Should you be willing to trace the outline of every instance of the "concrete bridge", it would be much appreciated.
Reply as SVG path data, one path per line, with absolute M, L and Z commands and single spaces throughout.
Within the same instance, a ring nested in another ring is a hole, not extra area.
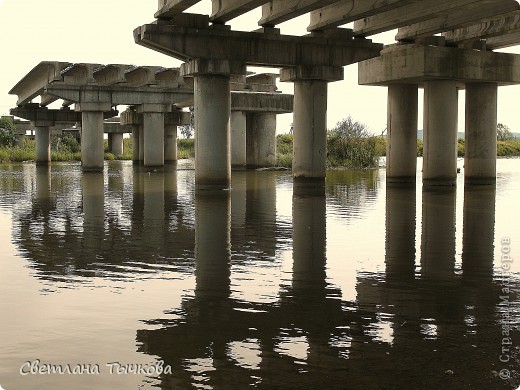
M 230 109 L 229 105 L 230 79 L 236 75 L 244 75 L 248 65 L 280 68 L 280 80 L 294 83 L 294 148 L 293 173 L 296 180 L 323 182 L 325 176 L 327 83 L 343 79 L 343 66 L 359 63 L 359 81 L 365 85 L 388 86 L 388 129 L 387 176 L 389 181 L 414 182 L 416 169 L 417 90 L 424 87 L 424 184 L 454 185 L 456 174 L 457 112 L 458 89 L 466 88 L 466 146 L 465 173 L 467 182 L 488 183 L 495 182 L 497 86 L 520 83 L 520 58 L 516 55 L 492 51 L 520 43 L 520 7 L 518 1 L 508 0 L 391 0 L 387 1 L 371 0 L 212 0 L 206 15 L 187 13 L 198 0 L 160 0 L 154 22 L 134 29 L 134 38 L 138 44 L 184 61 L 180 70 L 182 75 L 194 77 L 195 93 L 195 121 L 197 125 L 197 183 L 227 185 L 230 181 L 228 148 Z M 233 31 L 226 23 L 260 6 L 263 12 L 257 26 L 251 26 L 251 32 Z M 305 14 L 309 15 L 308 36 L 282 35 L 276 25 Z M 366 37 L 397 29 L 396 43 L 385 48 Z M 348 23 L 354 23 L 350 29 L 338 27 Z M 210 149 L 214 151 L 209 159 L 204 153 Z
M 109 132 L 109 142 L 118 154 L 122 154 L 123 127 L 118 131 L 113 124 L 103 120 L 117 116 L 117 105 L 125 105 L 129 108 L 121 114 L 121 126 L 130 126 L 133 137 L 133 161 L 149 167 L 162 166 L 166 161 L 177 161 L 177 125 L 190 124 L 190 113 L 181 109 L 193 104 L 194 87 L 192 78 L 181 76 L 180 69 L 116 64 L 105 65 L 88 63 L 75 63 L 42 61 L 11 89 L 10 94 L 18 95 L 17 108 L 11 109 L 11 114 L 30 121 L 36 132 L 36 162 L 46 164 L 50 163 L 50 129 L 57 123 L 81 123 L 82 137 L 82 167 L 84 171 L 103 171 L 103 131 Z M 274 166 L 276 155 L 276 114 L 292 112 L 293 96 L 278 92 L 275 84 L 276 74 L 248 74 L 236 76 L 231 80 L 229 102 L 230 108 L 233 112 L 233 165 Z M 62 100 L 62 108 L 53 109 L 48 106 L 58 100 Z M 211 147 L 205 155 L 212 155 Z M 230 155 L 228 138 L 227 156 Z M 40 103 L 32 103 L 38 97 Z M 74 110 L 69 108 L 74 104 Z

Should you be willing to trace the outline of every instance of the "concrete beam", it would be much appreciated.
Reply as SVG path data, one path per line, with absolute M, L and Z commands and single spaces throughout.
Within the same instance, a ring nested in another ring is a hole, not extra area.
M 503 41 L 511 42 L 511 36 L 514 35 L 518 36 L 520 33 L 520 11 L 516 11 L 497 18 L 490 19 L 478 24 L 442 33 L 447 42 L 458 44 L 470 41 L 481 39 L 497 38 Z M 491 49 L 496 49 L 496 46 Z M 520 40 L 516 41 L 520 43 Z
M 265 3 L 262 8 L 262 17 L 258 23 L 260 26 L 274 26 L 309 12 L 336 2 L 338 1 L 336 0 L 272 0 Z
M 90 63 L 74 63 L 69 66 L 62 71 L 61 74 L 64 82 L 68 84 L 79 85 L 92 84 L 96 84 L 97 82 L 94 78 L 93 74 L 95 70 L 102 66 L 102 64 Z
M 120 86 L 116 87 L 106 86 L 85 86 L 80 89 L 76 86 L 61 84 L 46 86 L 45 92 L 57 96 L 62 99 L 75 102 L 98 101 L 102 101 L 109 102 L 113 105 L 135 105 L 148 103 L 153 104 L 157 103 L 174 105 L 175 104 L 192 98 L 193 90 L 181 89 L 166 90 L 153 87 L 124 87 Z
M 158 19 L 169 18 L 180 14 L 192 6 L 198 3 L 201 0 L 159 0 L 159 10 L 155 13 L 154 17 Z
M 134 29 L 134 38 L 136 43 L 187 62 L 193 58 L 219 60 L 225 60 L 256 66 L 264 66 L 285 67 L 301 65 L 316 66 L 343 66 L 374 57 L 379 55 L 382 45 L 373 43 L 369 40 L 357 39 L 346 39 L 335 36 L 293 36 L 263 33 L 231 31 L 220 29 L 196 29 L 165 25 L 149 24 Z
M 441 0 L 435 1 L 427 0 L 423 0 L 406 5 L 359 20 L 355 21 L 353 30 L 356 35 L 363 36 L 367 36 L 372 35 L 397 28 L 429 20 L 447 16 L 451 13 L 462 10 L 468 14 L 468 7 L 474 7 L 482 2 L 482 0 Z
M 35 122 L 38 121 L 61 122 L 68 122 L 73 123 L 81 121 L 81 113 L 67 109 L 62 109 L 58 110 L 45 108 L 34 105 L 17 107 L 10 110 L 10 114 L 23 119 Z
M 155 66 L 151 67 L 146 67 L 140 66 L 138 67 L 133 67 L 127 70 L 124 75 L 126 83 L 130 85 L 139 87 L 144 86 L 157 85 L 157 81 L 156 76 L 157 72 L 164 70 L 164 68 Z
M 381 2 L 380 0 L 369 0 L 365 1 L 348 0 L 337 2 L 333 4 L 311 12 L 310 17 L 310 24 L 307 29 L 309 31 L 322 31 L 326 30 L 367 17 L 415 2 L 414 0 L 389 0 Z
M 231 111 L 254 112 L 289 113 L 293 111 L 293 102 L 294 100 L 293 95 L 276 93 L 261 93 L 239 92 L 231 92 Z
M 212 13 L 210 17 L 210 21 L 217 23 L 224 23 L 250 11 L 262 5 L 269 0 L 212 0 Z
M 125 73 L 133 67 L 131 65 L 115 64 L 110 64 L 108 65 L 104 65 L 94 70 L 93 75 L 94 78 L 99 85 L 106 85 L 125 84 L 126 82 Z
M 17 105 L 19 106 L 31 102 L 32 99 L 41 94 L 43 86 L 53 81 L 61 80 L 61 71 L 71 64 L 67 62 L 53 62 L 43 61 L 38 64 L 17 83 L 9 92 L 9 94 L 18 95 Z
M 520 83 L 520 55 L 513 54 L 471 50 L 449 47 L 424 46 L 414 45 L 395 45 L 384 50 L 380 57 L 372 59 L 359 63 L 358 81 L 360 85 L 379 85 L 384 86 L 396 83 L 420 84 L 429 80 L 454 80 L 460 83 L 473 82 L 496 82 L 502 85 L 516 84 Z
M 446 31 L 469 26 L 492 17 L 515 11 L 520 9 L 520 4 L 513 0 L 485 0 L 464 8 L 465 7 L 452 9 L 452 12 L 446 12 L 439 16 L 419 23 L 409 24 L 405 27 L 400 28 L 396 36 L 396 40 L 401 41 L 410 41 L 419 38 L 429 36 Z
M 247 76 L 245 82 L 245 89 L 246 89 L 252 92 L 273 92 L 277 91 L 276 80 L 279 76 L 279 74 L 269 73 L 261 73 L 259 74 L 255 74 Z

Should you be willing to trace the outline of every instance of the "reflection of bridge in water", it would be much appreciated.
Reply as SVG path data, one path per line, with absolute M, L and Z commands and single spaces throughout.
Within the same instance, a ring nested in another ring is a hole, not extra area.
M 255 384 L 259 387 L 297 387 L 357 388 L 406 387 L 423 388 L 462 388 L 471 377 L 471 384 L 481 388 L 512 387 L 492 374 L 501 368 L 498 348 L 502 342 L 500 284 L 493 271 L 495 188 L 464 188 L 464 222 L 462 263 L 458 265 L 455 234 L 455 190 L 422 191 L 421 247 L 416 246 L 417 213 L 415 188 L 386 186 L 386 244 L 384 273 L 358 273 L 356 283 L 357 301 L 343 300 L 341 289 L 331 284 L 327 276 L 326 204 L 355 211 L 364 200 L 378 195 L 378 181 L 373 172 L 332 181 L 320 189 L 293 186 L 291 225 L 278 222 L 276 188 L 288 175 L 274 172 L 240 172 L 234 175 L 233 191 L 194 191 L 189 170 L 149 174 L 129 165 L 114 163 L 105 175 L 91 174 L 63 175 L 57 168 L 38 170 L 34 180 L 21 180 L 18 192 L 28 195 L 13 212 L 15 216 L 14 240 L 41 278 L 76 283 L 87 282 L 91 275 L 111 280 L 172 270 L 197 276 L 193 295 L 187 294 L 179 307 L 168 308 L 165 317 L 145 320 L 149 327 L 137 331 L 138 350 L 159 357 L 173 367 L 173 375 L 160 377 L 162 388 L 187 388 L 195 384 L 219 388 L 241 387 Z M 244 297 L 236 292 L 237 280 L 278 265 L 274 260 L 280 248 L 292 251 L 291 281 L 279 285 L 276 295 L 263 300 L 253 287 Z M 506 367 L 513 369 L 519 362 L 516 352 Z M 518 311 L 513 311 L 512 323 L 518 323 Z M 517 331 L 512 334 L 515 346 L 519 341 Z M 518 296 L 511 294 L 511 302 L 518 302 Z M 79 186 L 82 196 L 74 196 Z M 444 374 L 451 369 L 455 375 Z

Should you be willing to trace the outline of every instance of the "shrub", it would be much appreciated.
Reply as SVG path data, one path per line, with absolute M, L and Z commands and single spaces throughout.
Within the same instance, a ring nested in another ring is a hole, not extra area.
M 11 118 L 9 117 L 2 117 L 0 120 L 0 146 L 7 147 L 13 147 L 16 143 L 16 137 L 15 128 Z
M 178 153 L 178 159 L 185 159 L 194 158 L 195 156 L 195 151 L 194 140 L 192 139 L 178 139 L 177 141 Z

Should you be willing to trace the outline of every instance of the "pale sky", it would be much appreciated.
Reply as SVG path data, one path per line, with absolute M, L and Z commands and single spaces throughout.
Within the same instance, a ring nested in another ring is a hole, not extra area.
M 28 72 L 41 61 L 88 62 L 106 64 L 110 63 L 175 67 L 180 65 L 179 61 L 133 43 L 133 28 L 152 22 L 157 8 L 158 0 L 95 0 L 85 1 L 47 0 L 0 0 L 0 17 L 2 29 L 0 36 L 1 59 L 0 78 L 0 114 L 5 116 L 16 103 L 16 97 L 8 94 L 9 90 Z M 357 86 L 357 65 L 345 66 L 345 80 L 329 84 L 328 128 L 349 115 L 368 126 L 372 133 L 380 134 L 386 125 L 386 87 Z M 520 132 L 520 118 L 516 112 L 520 95 L 520 86 L 499 88 L 498 121 L 507 125 L 515 132 Z M 234 30 L 254 30 L 262 12 L 258 9 L 229 22 Z M 279 26 L 283 34 L 304 35 L 308 24 L 308 14 Z M 287 132 L 292 121 L 292 114 L 278 115 L 278 133 Z M 188 11 L 208 14 L 211 10 L 210 0 L 204 0 Z M 459 132 L 464 130 L 464 93 L 459 94 Z M 376 42 L 392 43 L 394 32 L 371 38 Z M 278 88 L 285 93 L 293 93 L 292 83 L 278 83 Z M 419 96 L 420 108 L 418 128 L 422 128 L 422 90 Z M 278 73 L 278 69 L 265 69 L 255 68 L 251 70 Z M 519 47 L 503 50 L 520 53 Z

